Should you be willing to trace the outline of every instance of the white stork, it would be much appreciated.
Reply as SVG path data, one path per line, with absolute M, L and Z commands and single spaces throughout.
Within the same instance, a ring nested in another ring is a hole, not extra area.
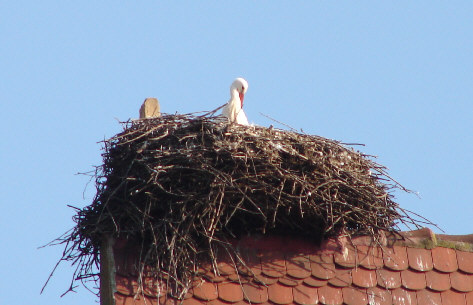
M 235 79 L 230 88 L 230 93 L 231 97 L 227 104 L 226 104 L 222 110 L 222 114 L 227 117 L 230 122 L 245 125 L 249 125 L 247 117 L 242 108 L 243 104 L 244 96 L 248 88 L 248 83 L 245 79 L 241 78 Z

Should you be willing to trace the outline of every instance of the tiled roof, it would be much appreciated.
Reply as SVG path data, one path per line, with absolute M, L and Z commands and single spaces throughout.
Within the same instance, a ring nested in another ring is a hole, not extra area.
M 402 233 L 406 240 L 385 238 L 382 247 L 371 245 L 371 240 L 366 237 L 355 238 L 351 240 L 340 239 L 328 241 L 321 246 L 316 246 L 306 241 L 277 237 L 244 238 L 235 244 L 244 258 L 253 275 L 244 267 L 234 268 L 234 264 L 224 259 L 219 260 L 218 266 L 219 276 L 209 269 L 201 270 L 203 275 L 195 280 L 193 287 L 184 297 L 182 305 L 221 305 L 274 304 L 278 305 L 293 304 L 305 305 L 318 304 L 382 305 L 386 304 L 453 305 L 473 305 L 473 256 L 472 247 L 473 235 L 459 236 L 435 235 L 427 229 Z M 115 297 L 117 305 L 159 304 L 176 305 L 182 303 L 168 295 L 164 287 L 151 279 L 145 279 L 144 290 L 139 292 L 137 282 L 119 247 L 115 251 L 117 269 L 116 278 L 117 291 Z

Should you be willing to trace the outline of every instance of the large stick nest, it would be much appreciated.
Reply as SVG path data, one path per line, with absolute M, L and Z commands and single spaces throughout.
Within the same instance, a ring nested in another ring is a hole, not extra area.
M 97 172 L 97 194 L 92 204 L 78 212 L 75 218 L 77 225 L 63 240 L 67 245 L 62 259 L 79 264 L 74 279 L 94 277 L 91 266 L 98 261 L 101 240 L 105 236 L 127 239 L 139 245 L 142 265 L 150 266 L 161 276 L 166 276 L 178 290 L 187 286 L 202 257 L 214 259 L 213 246 L 218 245 L 231 245 L 227 241 L 245 234 L 290 234 L 307 238 L 316 242 L 341 235 L 370 235 L 376 239 L 382 231 L 397 231 L 400 223 L 417 223 L 393 201 L 392 189 L 403 188 L 387 175 L 384 167 L 374 162 L 372 158 L 338 142 L 321 137 L 262 127 L 233 125 L 219 119 L 189 115 L 167 115 L 160 118 L 126 122 L 123 132 L 106 141 L 103 156 L 104 162 Z

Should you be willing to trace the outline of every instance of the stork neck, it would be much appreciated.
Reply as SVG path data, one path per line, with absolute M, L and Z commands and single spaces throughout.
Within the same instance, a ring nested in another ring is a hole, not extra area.
M 237 103 L 239 108 L 241 108 L 241 102 L 240 100 L 239 93 L 236 88 L 231 88 L 230 93 L 231 91 L 231 99 L 234 100 L 238 100 L 240 103 Z

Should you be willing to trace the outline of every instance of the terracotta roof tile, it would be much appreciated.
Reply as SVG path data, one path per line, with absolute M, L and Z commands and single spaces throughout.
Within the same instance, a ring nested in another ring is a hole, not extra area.
M 362 267 L 357 267 L 359 268 L 354 268 L 351 273 L 352 277 L 353 284 L 359 287 L 365 288 L 369 288 L 373 287 L 377 285 L 377 280 L 376 271 L 374 270 L 369 270 Z
M 432 270 L 433 267 L 431 251 L 426 249 L 416 248 L 406 248 L 408 257 L 409 266 L 415 270 L 420 271 L 427 271 Z
M 441 294 L 438 292 L 431 291 L 425 290 L 420 290 L 416 292 L 417 296 L 418 305 L 442 305 Z
M 362 289 L 354 287 L 344 287 L 346 288 L 342 288 L 343 302 L 348 305 L 366 305 L 368 302 L 368 297 L 366 289 Z
M 195 297 L 201 300 L 208 301 L 218 298 L 218 294 L 216 286 L 214 283 L 208 282 L 203 280 L 192 288 L 193 294 Z
M 334 277 L 335 275 L 335 264 L 332 262 L 317 262 L 311 261 L 310 265 L 311 269 L 312 275 L 320 279 L 330 279 Z
M 407 269 L 402 271 L 401 270 L 401 274 L 402 286 L 408 289 L 413 290 L 417 290 L 424 289 L 426 286 L 426 277 L 424 272 L 421 272 Z
M 314 252 L 316 253 L 311 253 L 308 255 L 309 259 L 311 262 L 322 263 L 333 264 L 334 262 L 334 257 L 333 252 L 324 251 L 326 252 L 318 251 Z
M 270 243 L 265 243 L 264 239 L 259 239 L 249 245 L 239 244 L 239 251 L 245 262 L 238 265 L 238 273 L 230 258 L 225 257 L 225 253 L 219 253 L 217 268 L 220 275 L 215 275 L 210 264 L 204 265 L 199 269 L 201 274 L 185 297 L 184 302 L 170 297 L 163 285 L 157 288 L 156 280 L 145 278 L 143 287 L 139 287 L 137 279 L 130 266 L 123 266 L 116 269 L 127 272 L 117 272 L 116 279 L 117 288 L 116 305 L 142 305 L 157 304 L 159 299 L 159 305 L 262 305 L 310 305 L 315 304 L 378 305 L 407 304 L 427 305 L 464 304 L 473 305 L 473 252 L 442 248 L 425 242 L 425 238 L 434 233 L 428 230 L 419 230 L 407 236 L 409 242 L 393 243 L 383 248 L 370 246 L 368 238 L 354 238 L 350 241 L 341 239 L 319 246 L 304 242 L 290 241 L 291 247 L 285 246 L 288 240 L 280 241 L 273 238 Z M 413 240 L 422 240 L 421 245 L 433 245 L 432 249 L 414 248 Z M 127 259 L 118 257 L 117 264 L 133 264 L 128 252 Z M 284 253 L 279 249 L 290 249 L 291 253 Z M 443 236 L 444 241 L 449 236 Z
M 207 305 L 207 302 L 195 298 L 191 298 L 187 300 L 186 301 L 186 305 Z M 176 305 L 180 304 L 180 302 L 179 300 L 175 300 L 177 301 L 172 305 Z M 144 303 L 143 303 L 139 305 L 148 305 Z M 153 302 L 152 304 L 154 304 Z
M 268 292 L 267 287 L 260 285 L 251 284 L 247 283 L 249 284 L 243 284 L 242 287 L 244 299 L 252 303 L 257 303 L 255 304 L 263 303 L 268 301 Z
M 261 262 L 257 252 L 256 249 L 248 248 L 243 251 L 240 254 L 245 262 L 245 266 L 241 265 L 238 266 L 239 272 L 243 274 L 253 274 L 257 275 L 261 274 L 262 270 L 261 269 Z M 252 270 L 248 270 L 249 267 Z
M 451 284 L 452 288 L 458 291 L 464 292 L 468 292 L 473 291 L 473 277 L 469 274 L 468 274 L 461 272 L 454 272 L 450 274 L 450 276 Z
M 368 288 L 367 291 L 368 300 L 370 305 L 392 305 L 392 297 L 390 291 L 386 289 L 377 287 L 372 287 L 374 288 Z
M 376 271 L 377 273 L 377 281 L 379 286 L 383 288 L 389 289 L 393 289 L 401 287 L 401 275 L 399 271 L 393 271 L 386 269 L 380 269 Z
M 342 290 L 338 288 L 332 287 L 328 285 L 318 288 L 319 300 L 320 304 L 333 305 L 339 305 L 343 303 L 343 297 Z
M 268 289 L 268 296 L 270 301 L 276 304 L 285 305 L 293 302 L 293 298 L 292 289 L 293 288 L 277 283 L 274 284 L 269 286 Z
M 216 283 L 218 283 L 223 281 L 226 280 L 226 277 L 222 276 L 219 276 L 214 273 L 213 270 L 209 270 L 203 274 L 202 277 L 203 277 L 207 280 Z
M 300 285 L 298 286 L 293 288 L 293 292 L 294 302 L 301 305 L 306 305 L 317 304 L 318 302 L 318 290 L 317 288 L 304 285 Z
M 351 273 L 352 269 L 350 268 L 336 268 L 335 271 L 335 276 L 327 281 L 334 286 L 339 287 L 343 287 L 350 286 L 352 283 L 352 278 Z
M 433 265 L 435 269 L 444 272 L 452 272 L 457 271 L 458 267 L 455 250 L 448 248 L 437 247 L 432 249 L 432 253 Z
M 133 279 L 129 277 L 120 276 L 116 278 L 116 291 L 123 295 L 134 295 L 137 290 L 137 282 L 133 280 Z
M 458 249 L 456 252 L 457 256 L 457 260 L 459 269 L 464 272 L 472 274 L 473 272 L 473 252 L 458 251 Z
M 368 269 L 374 269 L 381 268 L 384 264 L 383 260 L 382 249 L 378 247 L 370 246 L 357 246 L 356 248 L 357 262 L 360 265 Z
M 352 245 L 348 245 L 340 252 L 335 252 L 334 257 L 334 261 L 337 265 L 348 268 L 352 268 L 356 266 L 357 261 L 356 256 L 356 252 Z
M 243 291 L 242 293 L 241 285 L 237 283 L 220 283 L 217 288 L 218 292 L 218 297 L 223 300 L 229 302 L 233 302 L 231 303 L 237 302 L 243 300 Z
M 460 293 L 453 290 L 446 290 L 448 291 L 441 292 L 442 305 L 466 305 L 466 297 L 465 293 Z
M 414 291 L 406 290 L 398 288 L 392 291 L 392 295 L 393 305 L 416 305 L 417 303 L 416 293 Z
M 271 285 L 279 281 L 277 277 L 269 277 L 263 274 L 261 274 L 256 276 L 255 277 L 255 281 L 256 281 L 262 284 L 267 285 Z
M 447 273 L 441 273 L 434 270 L 433 270 L 426 273 L 426 283 L 429 288 L 436 291 L 443 291 L 447 290 L 451 288 L 450 275 Z
M 386 247 L 384 250 L 383 255 L 383 260 L 385 267 L 386 267 L 393 270 L 404 270 L 408 268 L 409 266 L 408 262 L 407 251 L 405 247 L 395 246 L 391 248 Z
M 280 252 L 273 251 L 272 253 L 268 253 L 268 254 L 261 258 L 262 272 L 265 275 L 269 277 L 279 277 L 283 276 L 286 272 L 284 253 Z
M 226 276 L 224 275 L 229 275 L 237 273 L 237 270 L 235 265 L 231 262 L 223 261 L 219 261 L 218 265 L 217 263 L 217 268 L 220 274 L 221 275 Z
M 304 283 L 309 286 L 314 287 L 319 287 L 327 285 L 327 280 L 322 280 L 311 276 L 303 280 Z
M 229 303 L 221 300 L 219 299 L 216 299 L 206 302 L 206 305 L 228 305 Z M 247 304 L 243 302 L 239 304 L 243 305 L 245 305 Z M 230 303 L 232 304 L 234 305 L 238 304 L 238 302 L 234 303 Z M 174 305 L 180 305 L 178 304 L 180 303 L 176 304 Z
M 311 263 L 308 257 L 304 256 L 296 256 L 286 260 L 286 264 L 287 274 L 295 278 L 302 279 L 306 278 L 311 275 Z
M 289 276 L 285 276 L 278 279 L 278 281 L 282 284 L 287 286 L 291 286 L 291 287 L 299 285 L 302 281 L 303 280 L 293 278 Z
M 175 299 L 170 297 L 169 297 L 164 296 L 159 298 L 159 302 L 156 304 L 165 305 L 178 305 L 178 300 Z
M 466 294 L 466 301 L 467 305 L 473 305 L 473 292 L 470 292 Z
M 248 282 L 250 280 L 249 278 L 245 276 L 241 276 L 239 273 L 235 273 L 235 274 L 228 275 L 227 280 L 232 282 L 243 283 Z

